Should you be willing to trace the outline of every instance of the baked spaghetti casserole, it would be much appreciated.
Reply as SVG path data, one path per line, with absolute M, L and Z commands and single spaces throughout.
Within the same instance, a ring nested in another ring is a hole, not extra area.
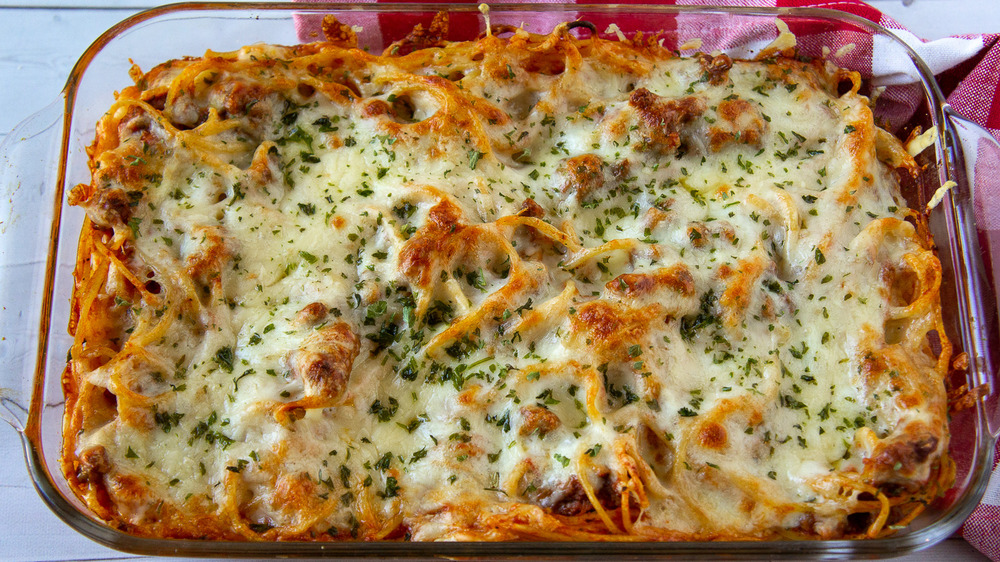
M 145 74 L 138 69 L 99 123 L 90 154 L 92 183 L 73 188 L 69 201 L 87 210 L 78 252 L 70 331 L 76 336 L 66 368 L 63 467 L 71 486 L 93 512 L 117 528 L 143 536 L 251 540 L 701 540 L 878 537 L 905 525 L 952 483 L 944 374 L 952 351 L 941 326 L 940 267 L 920 215 L 905 205 L 896 176 L 917 170 L 899 140 L 876 125 L 858 75 L 822 61 L 796 59 L 788 37 L 755 60 L 733 60 L 722 53 L 680 57 L 651 36 L 577 38 L 564 23 L 544 37 L 501 26 L 470 42 L 446 42 L 446 14 L 376 56 L 358 49 L 353 29 L 328 18 L 323 42 L 287 47 L 264 45 L 163 63 Z

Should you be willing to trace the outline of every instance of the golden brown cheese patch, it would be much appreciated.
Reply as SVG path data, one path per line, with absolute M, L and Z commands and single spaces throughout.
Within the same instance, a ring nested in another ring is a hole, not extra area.
M 645 340 L 654 319 L 663 318 L 662 307 L 658 305 L 648 305 L 637 309 L 629 308 L 605 300 L 597 300 L 585 304 L 578 308 L 577 313 L 570 318 L 575 331 L 586 336 L 586 346 L 595 350 L 600 357 L 622 356 L 628 358 L 627 347 Z
M 718 273 L 724 284 L 724 290 L 719 299 L 720 305 L 724 311 L 726 325 L 733 327 L 737 326 L 743 319 L 757 286 L 757 282 L 766 267 L 763 259 L 759 257 L 739 261 L 732 267 L 725 265 L 719 268 Z
M 767 129 L 767 125 L 759 109 L 753 104 L 743 99 L 733 99 L 720 102 L 717 109 L 720 124 L 709 128 L 710 147 L 715 151 L 721 150 L 727 143 L 733 142 L 755 146 L 759 146 Z
M 301 400 L 283 405 L 279 411 L 287 411 L 297 408 L 318 408 L 332 406 L 342 395 L 348 384 L 352 368 L 359 351 L 359 339 L 348 324 L 341 321 L 333 324 L 316 329 L 304 340 L 302 346 L 289 354 L 288 363 L 293 375 L 302 381 L 304 396 Z
M 711 422 L 701 427 L 698 437 L 700 445 L 707 448 L 718 449 L 724 448 L 727 444 L 727 434 L 724 426 L 716 422 Z
M 451 263 L 460 255 L 470 250 L 474 251 L 478 240 L 477 230 L 469 228 L 461 222 L 462 217 L 461 210 L 448 201 L 442 201 L 431 208 L 427 217 L 427 224 L 412 238 L 405 245 L 400 256 L 400 266 L 403 273 L 421 287 L 426 287 L 431 284 L 437 271 L 449 269 Z
M 212 279 L 218 278 L 224 266 L 232 255 L 232 251 L 229 247 L 228 238 L 221 227 L 204 227 L 194 230 L 191 234 L 195 249 L 185 257 L 186 272 L 193 278 L 205 283 Z

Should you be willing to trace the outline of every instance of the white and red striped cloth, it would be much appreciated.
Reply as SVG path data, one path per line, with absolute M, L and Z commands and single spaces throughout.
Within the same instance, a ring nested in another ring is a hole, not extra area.
M 858 0 L 815 1 L 803 0 L 660 0 L 659 4 L 694 5 L 728 5 L 766 7 L 810 7 L 832 9 L 860 16 L 889 29 L 917 52 L 937 78 L 949 104 L 959 113 L 987 130 L 995 139 L 1000 140 L 1000 34 L 966 35 L 925 42 L 876 9 Z M 846 26 L 840 29 L 826 25 L 819 32 L 806 21 L 792 22 L 788 26 L 798 37 L 800 49 L 809 54 L 817 54 L 823 45 L 834 51 L 833 58 L 839 65 L 860 71 L 864 77 L 881 86 L 890 86 L 883 95 L 891 98 L 889 113 L 879 116 L 891 124 L 900 125 L 912 116 L 923 97 L 919 89 L 904 87 L 915 82 L 912 64 L 901 50 L 882 37 L 873 37 Z M 976 222 L 987 270 L 1000 281 L 1000 147 L 984 141 L 978 143 L 974 189 Z M 772 23 L 752 18 L 733 18 L 732 25 L 718 26 L 718 20 L 707 20 L 697 14 L 681 15 L 669 22 L 675 37 L 701 38 L 706 50 L 720 49 L 738 57 L 749 49 L 759 50 L 778 34 Z M 519 26 L 527 20 L 529 31 L 546 32 L 558 23 L 579 17 L 593 22 L 601 32 L 612 22 L 623 31 L 661 31 L 663 21 L 652 21 L 623 9 L 615 15 L 568 11 L 540 12 L 529 16 L 504 14 L 500 6 L 511 0 L 489 0 L 497 8 L 490 23 Z M 993 473 L 981 503 L 965 523 L 960 533 L 968 542 L 993 560 L 1000 562 L 1000 470 L 994 460 Z M 353 13 L 343 19 L 362 28 L 359 34 L 360 45 L 381 46 L 405 36 L 417 23 L 428 24 L 429 14 L 381 17 L 373 13 Z M 962 473 L 962 451 L 972 447 L 968 415 L 961 415 L 952 420 L 953 453 Z M 479 13 L 454 13 L 451 18 L 451 40 L 471 39 L 479 30 Z M 322 16 L 306 15 L 297 18 L 297 31 L 302 41 L 313 41 L 322 37 L 320 26 Z M 648 3 L 631 0 L 617 0 L 619 4 Z M 375 3 L 379 0 L 362 0 L 358 3 Z M 541 0 L 538 4 L 564 3 Z M 1000 447 L 993 456 L 1000 460 Z

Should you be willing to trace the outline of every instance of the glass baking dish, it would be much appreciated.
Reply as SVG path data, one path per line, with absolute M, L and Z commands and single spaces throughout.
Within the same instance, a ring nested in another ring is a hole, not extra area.
M 0 415 L 20 432 L 29 472 L 42 499 L 71 527 L 103 545 L 133 553 L 208 556 L 273 556 L 606 557 L 617 555 L 652 557 L 883 557 L 903 555 L 932 545 L 954 533 L 979 502 L 989 480 L 994 440 L 1000 431 L 1000 391 L 992 384 L 997 370 L 997 309 L 974 222 L 975 182 L 997 181 L 983 172 L 1000 163 L 1000 148 L 988 133 L 950 110 L 931 74 L 911 49 L 884 28 L 856 16 L 820 9 L 711 8 L 643 5 L 500 5 L 490 11 L 491 24 L 523 25 L 531 32 L 547 32 L 559 21 L 589 20 L 600 33 L 614 22 L 624 31 L 662 31 L 663 44 L 690 54 L 692 45 L 705 52 L 719 50 L 747 59 L 777 36 L 775 17 L 784 21 L 798 37 L 800 54 L 827 59 L 861 72 L 875 101 L 876 119 L 904 138 L 915 126 L 937 130 L 939 142 L 919 156 L 925 172 L 903 187 L 911 207 L 922 208 L 945 181 L 956 183 L 929 217 L 944 269 L 943 296 L 949 337 L 969 356 L 968 368 L 953 382 L 983 389 L 980 401 L 952 416 L 952 455 L 959 467 L 955 487 L 907 529 L 878 540 L 675 543 L 271 543 L 158 540 L 127 535 L 94 518 L 69 490 L 59 468 L 63 409 L 61 377 L 71 339 L 67 333 L 72 276 L 83 212 L 64 203 L 70 187 L 90 179 L 84 147 L 93 140 L 95 122 L 112 103 L 114 90 L 128 85 L 131 60 L 146 70 L 167 59 L 235 49 L 253 42 L 292 44 L 313 38 L 323 14 L 332 13 L 345 23 L 361 26 L 361 45 L 377 51 L 441 9 L 452 12 L 453 39 L 471 39 L 486 28 L 485 17 L 471 4 L 195 4 L 168 5 L 137 14 L 108 30 L 80 57 L 59 99 L 15 129 L 0 146 L 0 181 L 8 206 L 0 220 L 0 324 L 4 337 L 0 342 Z M 857 63 L 873 50 L 878 52 L 878 64 Z

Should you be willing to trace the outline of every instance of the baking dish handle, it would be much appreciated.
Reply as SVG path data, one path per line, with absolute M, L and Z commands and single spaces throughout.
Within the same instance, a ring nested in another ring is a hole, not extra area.
M 53 195 L 58 172 L 54 163 L 58 162 L 59 146 L 64 104 L 61 96 L 45 108 L 21 122 L 0 143 L 0 297 L 0 417 L 22 433 L 26 427 L 37 359 L 37 345 L 39 341 L 40 317 L 52 224 Z
M 963 296 L 961 329 L 968 330 L 965 340 L 978 348 L 965 350 L 969 355 L 969 384 L 989 389 L 984 401 L 988 429 L 994 438 L 1000 437 L 1000 383 L 997 370 L 998 305 L 996 288 L 1000 282 L 1000 214 L 993 217 L 981 211 L 977 226 L 975 214 L 980 202 L 1000 196 L 1000 144 L 986 129 L 956 113 L 949 105 L 943 108 L 949 140 L 943 144 L 955 152 L 950 155 L 957 187 L 949 192 L 942 206 L 954 239 L 970 241 L 967 246 L 952 245 L 950 258 L 955 268 L 957 291 Z

